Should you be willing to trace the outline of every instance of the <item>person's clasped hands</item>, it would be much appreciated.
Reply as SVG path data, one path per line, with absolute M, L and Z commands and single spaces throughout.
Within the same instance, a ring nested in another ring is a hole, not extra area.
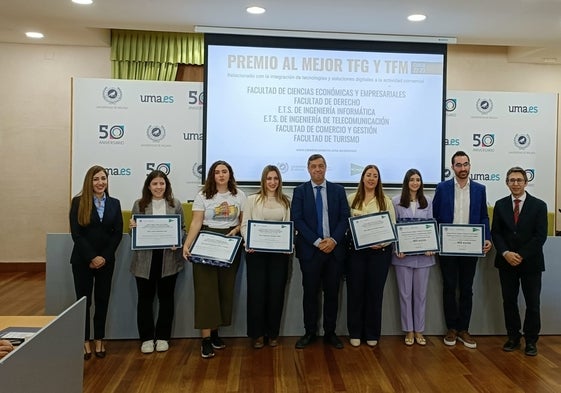
M 0 340 L 0 358 L 2 358 L 9 354 L 14 348 L 10 341 L 6 340 Z

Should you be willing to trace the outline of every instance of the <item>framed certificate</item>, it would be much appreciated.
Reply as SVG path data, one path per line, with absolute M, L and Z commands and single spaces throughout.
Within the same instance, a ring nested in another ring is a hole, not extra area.
M 167 215 L 152 215 L 136 214 L 132 216 L 136 223 L 136 227 L 132 228 L 131 250 L 154 249 L 165 249 L 175 247 L 181 247 L 182 243 L 181 222 L 181 217 L 179 214 Z
M 360 216 L 350 217 L 349 220 L 350 228 L 355 249 L 363 249 L 375 245 L 383 243 L 394 242 L 396 239 L 393 226 L 388 212 L 379 212 Z
M 455 224 L 440 224 L 439 233 L 440 231 L 440 255 L 449 256 L 464 256 L 481 257 L 485 256 L 483 250 L 485 239 L 485 230 L 484 225 L 480 224 L 473 225 Z
M 397 223 L 395 226 L 397 241 L 397 251 L 404 254 L 409 255 L 423 254 L 426 252 L 439 252 L 439 243 L 437 229 L 437 225 L 435 220 L 428 220 L 426 221 L 412 221 Z
M 255 251 L 281 253 L 292 253 L 293 249 L 293 237 L 294 229 L 293 222 L 273 221 L 248 220 L 246 247 Z
M 242 238 L 237 236 L 228 236 L 218 233 L 206 231 L 200 231 L 190 249 L 191 256 L 189 258 L 190 261 L 196 263 L 200 263 L 223 267 L 227 267 L 231 266 L 241 243 Z

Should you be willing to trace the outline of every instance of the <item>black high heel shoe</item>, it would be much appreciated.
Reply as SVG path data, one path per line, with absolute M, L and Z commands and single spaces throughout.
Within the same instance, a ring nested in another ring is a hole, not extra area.
M 89 341 L 87 347 L 85 342 L 84 347 L 84 360 L 88 360 L 91 359 L 92 355 L 92 354 L 91 350 L 89 346 Z
M 104 348 L 102 340 L 95 340 L 95 343 L 99 342 L 101 345 L 100 344 L 101 350 L 99 351 L 97 351 L 97 344 L 95 350 L 95 356 L 98 358 L 103 358 L 106 356 L 106 352 Z M 91 352 L 90 355 L 91 357 Z

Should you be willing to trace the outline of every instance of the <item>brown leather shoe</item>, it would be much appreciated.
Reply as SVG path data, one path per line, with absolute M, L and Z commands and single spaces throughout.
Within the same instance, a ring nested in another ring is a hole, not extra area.
M 260 349 L 264 347 L 264 340 L 263 336 L 261 336 L 254 340 L 253 344 L 253 348 L 256 349 Z
M 468 348 L 475 349 L 477 346 L 476 342 L 473 339 L 467 330 L 466 330 L 458 332 L 458 334 L 457 339 L 461 342 Z
M 453 346 L 456 344 L 457 336 L 457 331 L 454 329 L 449 329 L 445 337 L 444 338 L 444 344 L 449 346 Z

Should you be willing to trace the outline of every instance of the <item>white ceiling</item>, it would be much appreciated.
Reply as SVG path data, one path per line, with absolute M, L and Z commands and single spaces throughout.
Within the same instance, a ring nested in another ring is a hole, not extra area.
M 75 5 L 69 0 L 0 0 L 0 42 L 98 46 L 109 46 L 109 29 L 124 29 L 193 32 L 196 25 L 210 26 L 307 31 L 400 35 L 416 35 L 436 37 L 455 37 L 459 44 L 494 45 L 520 47 L 512 51 L 514 57 L 533 59 L 538 62 L 556 57 L 561 61 L 561 0 L 305 0 L 95 0 L 92 6 Z M 268 9 L 264 15 L 249 15 L 244 11 L 247 5 L 260 5 Z M 413 13 L 427 14 L 426 21 L 418 23 L 407 22 L 406 16 Z M 46 37 L 40 41 L 27 39 L 23 33 L 31 31 L 42 31 Z

